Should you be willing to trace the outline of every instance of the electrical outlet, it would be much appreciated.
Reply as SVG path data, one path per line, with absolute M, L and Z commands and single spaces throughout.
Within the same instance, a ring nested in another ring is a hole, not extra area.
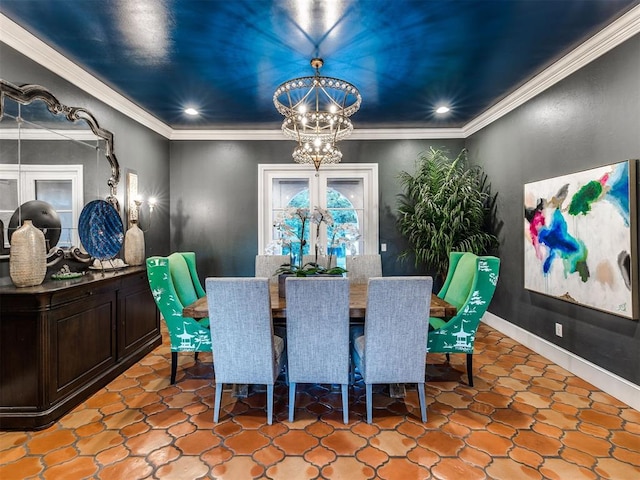
M 381 248 L 381 252 L 386 252 L 387 250 L 387 244 L 385 243 L 381 243 L 380 250 Z
M 555 332 L 556 336 L 563 337 L 563 327 L 561 323 L 555 323 Z

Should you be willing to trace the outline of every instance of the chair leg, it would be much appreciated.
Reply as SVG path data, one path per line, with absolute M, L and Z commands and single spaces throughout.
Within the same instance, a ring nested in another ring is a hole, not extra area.
M 296 393 L 296 383 L 294 382 L 289 382 L 289 422 L 293 422 L 294 420 L 295 401 Z
M 170 382 L 172 385 L 175 384 L 177 370 L 178 356 L 178 352 L 172 351 L 171 354 L 171 375 Z
M 273 405 L 274 389 L 274 385 L 272 384 L 268 384 L 267 387 L 267 421 L 268 425 L 272 425 L 273 411 Z
M 197 364 L 198 359 L 198 355 L 199 353 L 197 350 L 195 353 L 194 360 Z
M 468 352 L 467 357 L 467 370 L 469 385 L 471 387 L 473 387 L 473 365 L 472 354 Z
M 343 420 L 345 425 L 348 424 L 348 415 L 349 417 L 348 408 L 348 384 L 342 384 L 342 393 L 343 415 Z
M 417 386 L 418 391 L 419 395 L 421 414 L 422 419 L 423 423 L 427 422 L 426 404 L 425 391 L 425 387 L 424 383 L 418 383 Z
M 366 401 L 367 419 L 367 423 L 371 424 L 372 422 L 372 384 L 365 384 L 366 390 Z
M 218 423 L 219 418 L 219 414 L 221 402 L 222 393 L 223 389 L 223 384 L 221 383 L 216 383 L 215 399 L 214 410 L 214 423 Z

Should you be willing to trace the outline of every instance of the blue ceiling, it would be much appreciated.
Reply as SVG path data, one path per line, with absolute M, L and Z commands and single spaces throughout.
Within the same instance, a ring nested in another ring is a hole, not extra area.
M 358 87 L 363 97 L 362 107 L 352 118 L 356 128 L 397 127 L 454 127 L 464 125 L 546 67 L 640 2 L 634 0 L 275 0 L 0 0 L 0 12 L 173 128 L 278 128 L 281 120 L 271 101 L 276 86 L 293 77 L 313 75 L 309 60 L 318 55 L 326 61 L 321 74 L 346 79 Z M 441 119 L 433 111 L 440 103 L 450 104 L 452 111 Z M 182 111 L 188 105 L 202 112 L 199 118 L 187 117 Z

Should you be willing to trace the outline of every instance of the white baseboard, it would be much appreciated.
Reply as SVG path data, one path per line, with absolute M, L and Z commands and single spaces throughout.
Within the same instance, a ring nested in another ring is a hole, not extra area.
M 483 322 L 574 374 L 635 409 L 640 411 L 640 386 L 633 383 L 590 362 L 501 318 L 487 311 L 482 319 Z

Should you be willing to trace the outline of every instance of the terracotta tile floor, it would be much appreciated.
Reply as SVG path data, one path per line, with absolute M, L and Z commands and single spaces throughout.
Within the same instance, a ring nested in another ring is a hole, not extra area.
M 483 324 L 476 339 L 475 388 L 467 387 L 463 355 L 452 355 L 452 365 L 444 365 L 444 357 L 430 356 L 427 382 L 428 424 L 420 423 L 417 391 L 409 389 L 404 400 L 389 398 L 387 388 L 374 389 L 374 425 L 365 423 L 364 386 L 359 382 L 350 392 L 350 424 L 341 423 L 340 394 L 329 387 L 315 385 L 299 386 L 295 423 L 287 422 L 287 386 L 277 384 L 274 425 L 266 425 L 264 390 L 238 400 L 225 391 L 220 424 L 213 425 L 211 356 L 203 354 L 196 365 L 191 355 L 182 355 L 176 386 L 169 386 L 170 355 L 167 338 L 162 346 L 43 432 L 0 432 L 0 476 L 2 480 L 35 478 L 46 479 L 190 479 L 211 478 L 240 479 L 262 478 L 285 479 L 497 479 L 504 480 L 537 479 L 607 479 L 628 480 L 640 478 L 640 413 Z

